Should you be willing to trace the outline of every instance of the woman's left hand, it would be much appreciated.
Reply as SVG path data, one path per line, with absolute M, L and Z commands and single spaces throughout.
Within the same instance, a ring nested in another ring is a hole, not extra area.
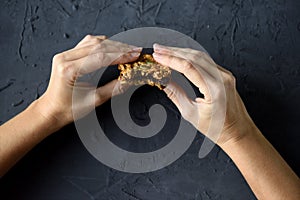
M 53 57 L 51 78 L 46 92 L 37 100 L 39 111 L 42 115 L 57 123 L 55 123 L 58 129 L 74 120 L 74 114 L 76 119 L 80 118 L 89 113 L 91 110 L 107 101 L 112 95 L 112 90 L 117 91 L 113 94 L 118 94 L 122 92 L 117 79 L 113 80 L 105 85 L 98 88 L 92 86 L 86 83 L 82 82 L 78 84 L 76 81 L 79 77 L 97 70 L 102 67 L 121 63 L 130 62 L 136 60 L 140 54 L 142 48 L 132 46 L 118 42 L 107 40 L 105 36 L 95 36 L 87 35 L 84 39 L 77 44 L 74 48 L 58 54 Z M 76 103 L 72 102 L 72 99 L 76 93 Z

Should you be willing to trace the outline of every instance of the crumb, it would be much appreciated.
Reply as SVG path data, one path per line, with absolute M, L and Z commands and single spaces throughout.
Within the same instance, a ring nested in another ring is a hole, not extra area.
M 160 90 L 164 89 L 169 82 L 171 77 L 171 69 L 156 62 L 152 56 L 153 55 L 147 54 L 142 54 L 136 61 L 129 63 L 124 64 L 120 64 L 119 63 L 118 68 L 120 71 L 120 75 L 118 79 L 121 81 L 121 86 L 122 84 L 127 85 L 140 85 L 147 84 L 149 85 L 158 87 Z

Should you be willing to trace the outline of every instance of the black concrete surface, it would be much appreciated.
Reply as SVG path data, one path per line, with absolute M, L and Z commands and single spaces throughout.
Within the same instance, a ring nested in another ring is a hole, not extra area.
M 32 0 L 6 0 L 0 2 L 0 62 L 0 124 L 2 124 L 23 110 L 44 92 L 49 80 L 52 56 L 57 53 L 73 47 L 85 34 L 103 34 L 111 36 L 122 31 L 138 27 L 157 26 L 177 30 L 192 37 L 205 47 L 217 63 L 232 71 L 236 76 L 238 90 L 249 112 L 256 124 L 294 170 L 300 176 L 299 138 L 300 122 L 300 56 L 300 1 L 294 0 L 175 0 L 153 1 L 131 0 L 98 0 L 56 0 L 52 1 Z M 190 148 L 181 158 L 171 165 L 158 171 L 144 174 L 129 174 L 116 171 L 105 166 L 93 158 L 83 146 L 78 137 L 74 125 L 70 124 L 38 145 L 0 180 L 0 199 L 117 199 L 147 200 L 184 199 L 210 200 L 223 199 L 255 199 L 254 195 L 230 158 L 217 147 L 204 159 L 198 159 L 197 154 L 204 137 L 199 134 Z M 152 98 L 166 99 L 163 93 L 155 90 Z M 109 105 L 105 104 L 98 110 L 107 114 Z M 112 137 L 118 144 L 119 137 Z M 137 99 L 144 96 L 136 93 Z M 175 107 L 172 112 L 179 115 Z M 148 117 L 142 116 L 145 121 Z

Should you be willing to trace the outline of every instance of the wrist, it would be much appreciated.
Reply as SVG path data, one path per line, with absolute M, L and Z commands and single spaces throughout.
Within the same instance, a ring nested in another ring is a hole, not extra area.
M 232 147 L 233 146 L 238 145 L 242 143 L 250 138 L 258 136 L 260 134 L 261 134 L 259 130 L 256 126 L 252 120 L 251 120 L 248 122 L 243 123 L 239 126 L 233 127 L 230 129 L 226 130 L 226 133 L 223 133 L 221 134 L 226 136 L 224 137 L 219 140 L 218 139 L 217 145 L 224 150 L 225 150 Z
M 59 114 L 59 113 L 51 108 L 47 103 L 42 100 L 42 96 L 41 98 L 36 100 L 30 105 L 28 109 L 31 109 L 33 113 L 35 113 L 36 116 L 41 118 L 41 122 L 42 120 L 45 125 L 45 129 L 46 127 L 51 133 L 56 131 L 63 127 L 66 124 L 56 116 L 60 115 Z

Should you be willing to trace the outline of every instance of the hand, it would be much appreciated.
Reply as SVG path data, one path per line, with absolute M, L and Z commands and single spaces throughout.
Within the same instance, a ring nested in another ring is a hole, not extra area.
M 112 81 L 101 87 L 97 88 L 86 82 L 78 82 L 78 78 L 97 70 L 102 67 L 122 63 L 134 61 L 138 58 L 142 48 L 139 48 L 118 42 L 107 40 L 105 36 L 94 36 L 88 35 L 72 49 L 58 54 L 54 56 L 52 66 L 52 71 L 49 85 L 46 91 L 38 100 L 38 105 L 40 113 L 47 118 L 54 120 L 59 128 L 73 121 L 75 115 L 76 119 L 80 118 L 88 113 L 97 106 L 101 105 L 111 97 L 113 89 L 115 88 L 114 94 L 118 94 L 122 92 L 122 89 L 118 83 L 117 79 Z M 75 93 L 77 101 L 75 102 L 71 100 Z
M 190 99 L 182 88 L 172 81 L 164 90 L 168 96 L 178 108 L 184 118 L 192 124 L 202 133 L 220 146 L 230 140 L 239 140 L 247 131 L 244 129 L 250 129 L 255 126 L 248 114 L 240 97 L 236 90 L 235 83 L 235 79 L 232 73 L 217 65 L 206 53 L 191 49 L 169 47 L 155 44 L 153 57 L 158 62 L 184 74 L 200 91 L 205 96 L 202 98 Z M 213 127 L 209 127 L 213 117 L 219 120 L 211 126 L 221 126 L 219 133 L 215 132 Z M 224 109 L 224 116 L 213 116 L 219 114 L 214 108 Z M 219 118 L 225 118 L 223 120 Z

